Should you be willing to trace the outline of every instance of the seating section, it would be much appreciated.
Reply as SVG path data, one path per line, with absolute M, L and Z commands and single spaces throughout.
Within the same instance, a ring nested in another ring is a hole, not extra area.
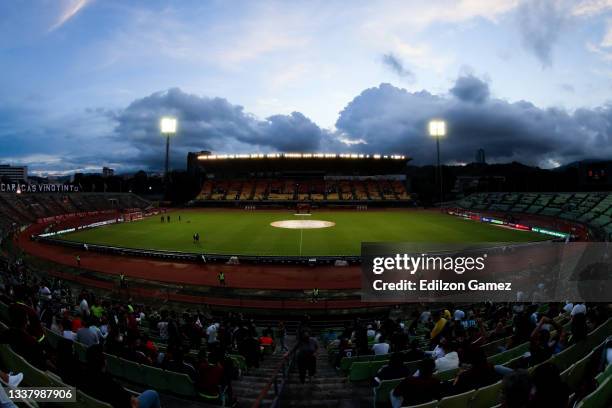
M 85 212 L 111 210 L 144 209 L 150 207 L 149 202 L 131 193 L 43 193 L 39 194 L 33 193 L 16 194 L 12 193 L 1 193 L 0 198 L 0 230 L 10 230 L 13 226 L 23 225 L 34 222 L 38 219 L 66 214 L 71 214 Z
M 488 211 L 531 214 L 555 217 L 569 221 L 583 223 L 605 232 L 605 237 L 612 237 L 612 193 L 596 192 L 594 193 L 483 193 L 473 194 L 458 201 L 457 205 L 464 209 L 474 211 Z
M 546 361 L 555 364 L 562 373 L 560 377 L 565 378 L 572 392 L 576 391 L 588 361 L 593 355 L 601 354 L 601 345 L 606 342 L 606 338 L 612 330 L 612 318 L 605 323 L 592 331 L 585 340 L 570 347 Z M 446 397 L 440 400 L 417 406 L 438 407 L 462 407 L 479 408 L 492 407 L 499 402 L 501 386 L 501 380 L 491 385 L 463 393 Z M 607 407 L 612 395 L 610 377 L 602 376 L 600 386 L 591 394 L 582 401 L 579 406 L 586 407 Z M 382 381 L 375 394 L 375 400 L 376 406 L 389 404 L 389 393 L 402 381 L 399 379 Z M 447 372 L 435 374 L 442 381 L 450 381 L 456 376 L 458 368 Z M 489 358 L 490 363 L 499 365 L 512 366 L 512 359 L 504 362 L 495 359 Z M 533 372 L 535 367 L 530 367 L 529 371 Z
M 217 180 L 209 179 L 204 182 L 196 200 L 207 201 L 320 201 L 344 201 L 348 200 L 371 201 L 410 201 L 412 198 L 403 182 L 398 180 L 377 179 L 357 180 L 327 180 L 320 179 L 261 179 L 239 180 Z

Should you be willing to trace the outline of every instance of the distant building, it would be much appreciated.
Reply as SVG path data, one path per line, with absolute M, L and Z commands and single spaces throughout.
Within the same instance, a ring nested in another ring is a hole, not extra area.
M 5 179 L 11 181 L 28 181 L 28 173 L 27 166 L 18 166 L 4 165 L 0 165 L 0 178 Z
M 114 176 L 115 171 L 114 170 L 114 169 L 106 167 L 103 167 L 102 174 L 103 178 L 104 176 L 105 178 Z
M 486 164 L 485 153 L 484 149 L 481 148 L 476 151 L 475 159 L 475 163 L 480 164 Z

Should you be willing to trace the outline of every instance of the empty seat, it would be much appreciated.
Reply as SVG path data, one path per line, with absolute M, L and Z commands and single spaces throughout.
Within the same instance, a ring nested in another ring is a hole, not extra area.
M 476 392 L 475 390 L 471 390 L 460 394 L 445 397 L 440 400 L 438 404 L 438 408 L 463 408 L 468 406 L 470 402 L 473 398 Z
M 485 387 L 479 388 L 476 392 L 470 404 L 470 408 L 488 408 L 495 404 L 499 403 L 499 399 L 502 385 L 502 380 L 495 383 Z

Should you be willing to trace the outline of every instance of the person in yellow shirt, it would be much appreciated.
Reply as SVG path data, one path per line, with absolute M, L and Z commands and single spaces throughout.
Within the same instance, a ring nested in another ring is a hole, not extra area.
M 430 334 L 430 337 L 433 344 L 437 338 L 441 335 L 447 326 L 448 321 L 446 318 L 442 317 L 442 313 L 439 311 L 435 311 L 432 313 L 432 317 L 434 324 L 434 326 Z

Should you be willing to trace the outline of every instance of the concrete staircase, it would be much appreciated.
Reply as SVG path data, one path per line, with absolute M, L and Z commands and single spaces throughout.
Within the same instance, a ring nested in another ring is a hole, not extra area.
M 281 406 L 288 407 L 329 408 L 333 407 L 352 408 L 371 408 L 373 403 L 373 394 L 371 386 L 362 384 L 356 385 L 349 383 L 347 378 L 337 373 L 329 362 L 327 350 L 321 347 L 317 356 L 317 370 L 316 375 L 310 383 L 307 379 L 305 384 L 301 384 L 297 367 L 294 367 L 289 376 L 288 381 L 281 400 Z
M 300 384 L 298 369 L 294 366 L 287 379 L 279 405 L 283 407 L 326 408 L 338 407 L 347 408 L 371 408 L 373 401 L 373 392 L 369 384 L 351 384 L 345 376 L 339 375 L 329 362 L 329 357 L 326 349 L 321 347 L 317 356 L 317 374 L 310 383 Z M 232 383 L 233 392 L 240 408 L 250 408 L 262 390 L 273 377 L 283 358 L 283 354 L 279 352 L 272 355 L 266 356 L 259 368 L 251 370 Z M 268 395 L 262 402 L 261 407 L 269 407 L 274 397 L 274 388 L 272 387 Z M 295 343 L 295 336 L 288 336 L 287 345 L 291 348 Z
M 242 374 L 241 378 L 232 382 L 233 393 L 237 400 L 239 408 L 250 408 L 266 385 L 274 376 L 284 357 L 285 353 L 281 353 L 279 348 L 277 352 L 271 355 L 266 355 L 261 363 L 259 368 L 252 368 L 247 372 Z M 269 406 L 274 396 L 274 388 L 273 385 L 268 395 L 262 402 L 262 407 Z M 295 336 L 287 336 L 287 347 L 291 348 L 295 343 Z

